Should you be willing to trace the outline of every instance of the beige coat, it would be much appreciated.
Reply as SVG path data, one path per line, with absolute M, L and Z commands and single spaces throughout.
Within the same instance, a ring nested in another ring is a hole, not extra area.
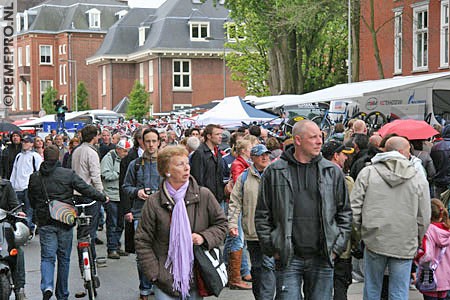
M 90 144 L 91 143 L 84 142 L 72 152 L 72 169 L 87 183 L 92 186 L 98 191 L 103 192 L 103 187 L 101 179 L 101 172 L 100 161 L 98 153 L 96 147 Z M 79 195 L 77 192 L 74 193 Z

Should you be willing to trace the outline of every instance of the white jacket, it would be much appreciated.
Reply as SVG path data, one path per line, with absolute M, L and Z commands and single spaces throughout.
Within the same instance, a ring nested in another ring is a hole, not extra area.
M 18 192 L 23 191 L 28 188 L 29 178 L 32 173 L 39 170 L 40 166 L 42 162 L 42 157 L 37 153 L 30 149 L 31 150 L 20 152 L 16 157 L 14 161 L 12 173 L 10 179 L 12 185 L 15 191 Z M 33 160 L 34 162 L 34 168 L 33 165 Z

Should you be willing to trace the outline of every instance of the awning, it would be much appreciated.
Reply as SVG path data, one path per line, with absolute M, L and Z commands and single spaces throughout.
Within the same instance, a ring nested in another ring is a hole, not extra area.
M 263 97 L 256 101 L 266 102 L 255 107 L 259 109 L 277 108 L 283 106 L 287 107 L 317 102 L 327 102 L 341 100 L 346 100 L 350 101 L 353 99 L 385 92 L 394 92 L 404 90 L 418 85 L 427 83 L 439 79 L 445 79 L 450 78 L 450 72 L 442 72 L 438 73 L 412 76 L 398 76 L 390 79 L 372 80 L 345 84 L 341 84 L 328 88 L 300 95 L 282 95 Z

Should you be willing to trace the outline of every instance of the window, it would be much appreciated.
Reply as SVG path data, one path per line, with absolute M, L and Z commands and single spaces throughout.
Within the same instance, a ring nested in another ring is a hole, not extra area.
M 62 97 L 62 98 L 64 105 L 67 105 L 67 94 L 64 94 Z
M 144 85 L 144 63 L 140 63 L 139 66 L 139 80 L 140 84 Z
M 413 9 L 414 14 L 413 31 L 413 70 L 420 71 L 427 70 L 428 62 L 428 5 L 424 5 L 422 6 L 418 6 Z
M 139 27 L 139 46 L 141 46 L 145 44 L 146 37 L 147 31 L 149 28 L 150 27 L 146 27 L 142 26 L 143 27 Z
M 48 45 L 40 45 L 40 64 L 52 64 L 52 46 Z
M 173 63 L 173 89 L 176 90 L 190 90 L 191 88 L 191 84 L 190 80 L 191 74 L 191 70 L 190 66 L 191 62 L 190 60 L 174 60 Z
M 149 81 L 148 90 L 149 92 L 153 92 L 154 86 L 154 76 L 153 61 L 149 61 Z
M 127 10 L 122 10 L 120 11 L 115 13 L 115 14 L 118 18 L 119 20 L 125 16 L 128 12 Z
M 23 81 L 19 80 L 19 84 L 18 87 L 19 91 L 18 92 L 18 97 L 19 95 L 18 100 L 19 110 L 23 110 Z
M 26 66 L 30 66 L 30 47 L 28 44 L 25 48 L 25 64 Z
M 227 41 L 231 42 L 235 42 L 238 40 L 244 40 L 245 38 L 245 26 L 243 25 L 238 25 L 234 23 L 228 23 L 226 24 L 227 36 Z
M 53 87 L 53 81 L 51 80 L 41 80 L 40 83 L 40 91 L 41 107 L 42 109 L 42 103 L 43 97 L 46 91 L 49 87 Z
M 394 33 L 394 73 L 399 75 L 402 71 L 402 16 L 402 11 L 397 11 L 396 13 L 395 11 Z
M 20 68 L 23 64 L 22 53 L 22 47 L 18 47 L 18 57 L 17 59 L 18 65 Z
M 63 44 L 62 47 L 62 54 L 66 54 L 66 44 Z
M 21 21 L 22 17 L 23 14 L 21 13 L 17 13 L 16 18 L 16 31 L 19 32 L 21 31 L 22 27 Z
M 102 66 L 102 95 L 106 95 L 106 66 Z
M 446 0 L 441 1 L 441 20 L 440 25 L 441 23 L 440 40 L 440 66 L 443 67 L 448 67 L 449 65 L 449 4 L 448 0 Z
M 191 40 L 194 41 L 204 41 L 205 39 L 206 38 L 210 36 L 209 27 L 209 22 L 190 22 L 190 28 Z
M 67 84 L 66 77 L 66 73 L 67 65 L 65 64 L 61 64 L 60 66 L 60 70 L 59 79 L 60 85 L 64 85 Z
M 100 20 L 100 16 L 101 12 L 98 9 L 94 8 L 89 10 L 86 12 L 88 14 L 89 24 L 89 28 L 94 28 L 99 29 L 101 26 Z
M 26 106 L 27 110 L 31 110 L 31 86 L 29 81 L 27 81 L 26 84 L 26 104 L 27 102 Z

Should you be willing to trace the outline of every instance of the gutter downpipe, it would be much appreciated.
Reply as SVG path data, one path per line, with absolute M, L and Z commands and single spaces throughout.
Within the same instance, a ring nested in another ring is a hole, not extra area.
M 158 84 L 159 102 L 159 112 L 162 112 L 162 90 L 161 83 L 162 85 L 161 74 L 162 74 L 161 69 L 161 56 L 159 53 L 158 60 Z

